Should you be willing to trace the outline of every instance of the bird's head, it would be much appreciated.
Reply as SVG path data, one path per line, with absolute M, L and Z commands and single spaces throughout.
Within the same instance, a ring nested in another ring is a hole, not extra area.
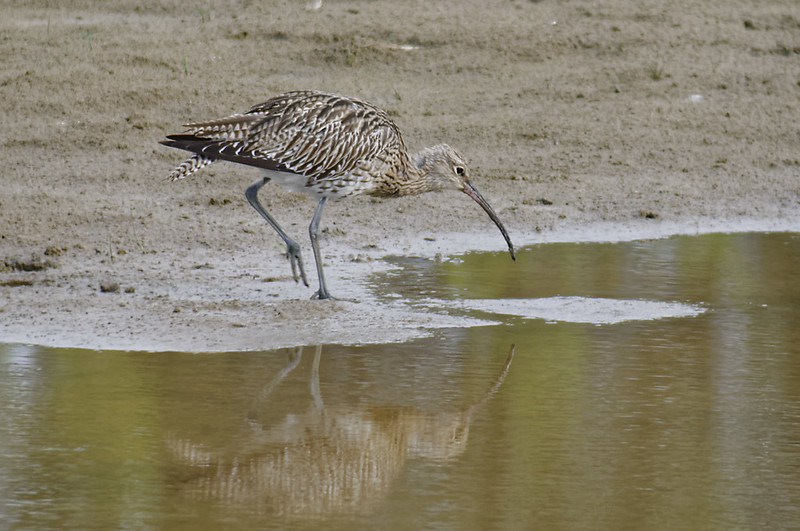
M 451 147 L 445 144 L 442 144 L 427 148 L 419 152 L 416 158 L 416 165 L 426 177 L 427 184 L 431 191 L 440 191 L 448 189 L 456 189 L 463 192 L 465 184 L 469 182 L 469 168 L 463 157 Z
M 512 259 L 515 259 L 514 247 L 505 228 L 497 215 L 489 204 L 471 183 L 469 168 L 464 158 L 451 147 L 445 144 L 441 144 L 421 150 L 416 157 L 416 164 L 426 183 L 426 191 L 440 191 L 448 189 L 456 189 L 466 194 L 480 205 L 500 230 L 508 246 Z

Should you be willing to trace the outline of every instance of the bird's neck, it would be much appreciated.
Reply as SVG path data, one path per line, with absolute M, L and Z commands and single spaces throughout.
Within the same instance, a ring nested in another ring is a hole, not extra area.
M 433 190 L 432 181 L 429 176 L 430 169 L 423 156 L 419 155 L 411 157 L 403 151 L 385 172 L 380 180 L 368 194 L 380 197 L 393 197 L 417 195 Z
M 433 182 L 430 176 L 430 168 L 425 158 L 421 153 L 407 159 L 404 164 L 402 173 L 398 177 L 398 189 L 396 195 L 401 196 L 416 195 L 434 190 Z

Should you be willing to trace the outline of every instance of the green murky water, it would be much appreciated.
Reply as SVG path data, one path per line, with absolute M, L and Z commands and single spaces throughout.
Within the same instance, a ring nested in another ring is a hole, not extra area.
M 800 514 L 800 237 L 792 234 L 736 234 L 613 244 L 550 244 L 520 252 L 517 264 L 502 254 L 467 255 L 461 263 L 404 259 L 405 270 L 375 277 L 375 290 L 383 296 L 441 309 L 440 300 L 516 300 L 516 306 L 500 315 L 473 304 L 447 310 L 493 318 L 503 325 L 444 331 L 432 338 L 400 344 L 354 347 L 327 345 L 268 352 L 215 354 L 99 352 L 0 344 L 0 529 L 443 528 L 455 529 L 776 529 L 796 527 Z M 676 303 L 697 311 L 678 318 L 635 317 L 641 303 Z M 591 318 L 619 312 L 613 301 L 631 302 L 634 315 L 613 324 L 595 324 Z M 526 318 L 527 308 L 553 300 L 557 311 L 569 303 L 572 313 L 549 316 Z

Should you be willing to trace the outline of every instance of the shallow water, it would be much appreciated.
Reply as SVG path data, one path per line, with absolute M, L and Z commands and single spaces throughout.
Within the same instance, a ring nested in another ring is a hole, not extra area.
M 800 519 L 800 240 L 793 234 L 703 235 L 617 244 L 548 244 L 521 251 L 515 264 L 504 254 L 473 254 L 445 263 L 416 259 L 398 259 L 405 269 L 375 276 L 373 289 L 381 296 L 437 311 L 463 313 L 496 320 L 500 325 L 444 331 L 431 338 L 406 343 L 355 347 L 327 345 L 275 351 L 215 354 L 99 352 L 0 344 L 0 528 L 108 529 L 113 528 L 206 529 L 233 528 L 500 528 L 671 529 L 792 528 Z

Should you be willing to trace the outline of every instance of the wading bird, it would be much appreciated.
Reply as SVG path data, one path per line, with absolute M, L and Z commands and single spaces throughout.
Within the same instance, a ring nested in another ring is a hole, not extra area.
M 322 211 L 327 199 L 339 200 L 352 195 L 364 194 L 381 197 L 396 197 L 453 189 L 463 192 L 479 204 L 501 231 L 513 260 L 514 248 L 505 228 L 490 205 L 470 182 L 468 166 L 461 155 L 448 145 L 442 144 L 426 148 L 413 156 L 408 153 L 398 128 L 384 111 L 368 103 L 339 95 L 314 91 L 295 91 L 278 95 L 244 113 L 216 120 L 186 124 L 186 133 L 167 136 L 164 145 L 192 152 L 192 156 L 169 173 L 168 180 L 175 180 L 187 177 L 215 161 L 224 160 L 260 168 L 263 174 L 246 189 L 245 195 L 251 205 L 272 227 L 286 244 L 294 279 L 308 285 L 299 245 L 291 239 L 258 200 L 258 191 L 272 179 L 289 189 L 306 193 L 320 200 L 308 228 L 319 280 L 319 289 L 314 296 L 322 300 L 330 297 L 325 281 L 318 239 Z

